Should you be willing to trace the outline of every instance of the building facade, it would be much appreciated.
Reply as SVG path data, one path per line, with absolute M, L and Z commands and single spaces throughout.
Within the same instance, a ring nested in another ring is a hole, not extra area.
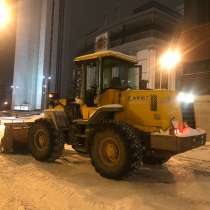
M 185 89 L 194 91 L 198 95 L 203 95 L 210 94 L 210 88 L 209 84 L 210 80 L 210 38 L 209 40 L 210 34 L 210 1 L 206 0 L 198 1 L 200 0 L 185 0 L 185 6 L 184 29 L 181 35 L 179 45 L 182 46 L 183 60 L 183 69 L 182 88 Z
M 94 51 L 94 44 L 97 37 L 105 32 L 107 32 L 109 36 L 109 44 L 108 48 L 122 52 L 131 55 L 136 56 L 142 73 L 141 78 L 148 81 L 148 88 L 162 88 L 174 90 L 176 87 L 176 83 L 175 81 L 177 69 L 169 73 L 163 70 L 159 64 L 159 59 L 162 53 L 166 50 L 170 43 L 175 32 L 179 31 L 179 26 L 182 20 L 182 15 L 179 13 L 169 8 L 158 3 L 153 1 L 143 5 L 133 11 L 132 15 L 119 21 L 113 23 L 102 27 L 91 33 L 87 35 L 86 39 L 86 43 L 85 47 L 84 52 L 90 52 Z
M 196 122 L 197 126 L 207 131 L 207 138 L 209 141 L 210 135 L 210 84 L 210 21 L 210 0 L 185 0 L 185 5 L 184 30 L 180 38 L 178 45 L 182 47 L 183 59 L 183 75 L 181 81 L 181 89 L 187 91 L 193 92 L 196 96 L 195 110 L 196 116 Z
M 66 71 L 69 65 L 68 64 L 67 53 L 69 49 L 67 44 L 69 37 L 68 27 L 65 26 L 68 24 L 70 3 L 69 1 L 45 0 L 22 0 L 17 2 L 17 22 L 16 47 L 14 73 L 13 84 L 10 85 L 13 90 L 13 98 L 12 103 L 13 109 L 20 110 L 20 109 L 31 110 L 44 108 L 46 106 L 47 96 L 49 91 L 57 92 L 62 96 L 66 86 L 62 82 L 67 80 L 65 79 L 67 73 L 70 78 L 71 74 Z

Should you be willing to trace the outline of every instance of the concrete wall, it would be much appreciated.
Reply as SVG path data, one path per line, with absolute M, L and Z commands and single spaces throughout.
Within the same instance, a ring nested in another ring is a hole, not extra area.
M 206 130 L 207 134 L 207 138 L 209 142 L 210 140 L 210 95 L 204 95 L 206 96 L 201 96 L 197 97 L 195 104 L 196 123 L 196 126 L 202 129 Z

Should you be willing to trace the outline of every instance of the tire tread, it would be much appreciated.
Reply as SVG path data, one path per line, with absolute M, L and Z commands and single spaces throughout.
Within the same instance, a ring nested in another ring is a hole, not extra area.
M 61 156 L 63 152 L 64 148 L 64 138 L 62 134 L 57 131 L 56 130 L 48 120 L 44 119 L 39 119 L 32 127 L 30 130 L 29 135 L 29 142 L 33 137 L 33 135 L 35 131 L 37 125 L 44 126 L 49 131 L 51 143 L 51 148 L 48 155 L 44 158 L 40 160 L 33 154 L 34 158 L 40 161 L 53 162 Z
M 103 131 L 105 129 L 113 129 L 117 131 L 120 134 L 124 136 L 123 140 L 129 147 L 129 158 L 128 163 L 121 174 L 117 176 L 113 175 L 107 176 L 107 174 L 104 174 L 102 170 L 98 167 L 94 161 L 94 156 L 93 158 L 90 152 L 90 154 L 93 166 L 98 173 L 107 178 L 117 179 L 121 179 L 126 178 L 133 175 L 134 174 L 138 171 L 142 164 L 142 161 L 143 153 L 141 141 L 138 134 L 137 129 L 133 128 L 127 124 L 122 122 L 111 120 L 104 120 L 106 121 L 101 121 L 94 127 L 93 132 L 94 133 L 91 137 L 91 139 L 94 139 L 94 135 L 99 132 Z

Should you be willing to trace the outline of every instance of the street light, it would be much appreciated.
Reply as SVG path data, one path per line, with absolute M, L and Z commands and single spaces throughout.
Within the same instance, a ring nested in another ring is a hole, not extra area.
M 160 63 L 161 67 L 167 70 L 170 70 L 176 67 L 181 61 L 181 53 L 177 50 L 168 50 L 167 52 L 162 55 L 160 59 Z
M 4 28 L 4 27 L 8 25 L 11 20 L 11 9 L 8 4 L 7 4 L 5 0 L 0 0 L 0 30 Z

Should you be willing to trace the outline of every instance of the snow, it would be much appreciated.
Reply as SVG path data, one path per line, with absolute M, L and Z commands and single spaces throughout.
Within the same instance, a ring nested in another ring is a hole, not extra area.
M 26 210 L 28 209 L 33 210 L 41 209 L 48 210 L 56 210 L 61 209 L 66 210 L 70 209 L 87 210 L 132 210 L 153 210 L 160 209 L 164 210 L 173 209 L 209 209 L 210 197 L 209 198 L 210 186 L 210 145 L 196 149 L 182 155 L 176 156 L 162 166 L 143 166 L 137 175 L 121 181 L 117 181 L 106 179 L 97 174 L 93 168 L 88 157 L 79 155 L 68 146 L 65 151 L 62 157 L 55 164 L 41 163 L 36 161 L 29 155 L 8 155 L 0 154 L 0 184 L 1 188 L 0 195 L 0 210 L 7 210 L 13 209 Z M 23 118 L 0 118 L 1 122 L 33 121 L 41 117 L 40 115 Z M 205 131 L 198 129 L 187 128 L 184 133 L 186 135 L 198 135 Z M 4 132 L 4 125 L 0 123 L 0 139 Z M 201 155 L 206 159 L 201 159 Z
M 199 128 L 195 129 L 194 129 L 190 127 L 186 127 L 188 128 L 184 128 L 182 132 L 183 133 L 179 133 L 175 135 L 178 137 L 187 137 L 198 136 L 206 133 L 207 132 Z M 160 130 L 160 132 L 153 132 L 152 135 L 158 135 L 169 136 L 171 135 L 169 130 L 163 131 L 164 130 Z
M 188 127 L 186 128 L 184 128 L 183 133 L 180 133 L 175 136 L 180 137 L 189 137 L 196 136 L 200 135 L 205 134 L 205 131 L 198 128 L 199 129 L 195 129 Z
M 35 115 L 23 117 L 16 117 L 18 118 L 14 117 L 0 117 L 1 124 L 2 123 L 16 123 L 21 122 L 19 123 L 29 122 L 33 122 L 38 119 L 44 116 L 42 115 L 44 114 L 39 114 L 41 115 Z
M 4 210 L 90 210 L 154 210 L 159 209 L 163 210 L 176 209 L 182 210 L 189 209 L 209 209 L 210 199 L 209 193 L 210 191 L 210 145 L 196 150 L 191 151 L 184 157 L 181 155 L 172 158 L 163 166 L 143 166 L 137 175 L 121 181 L 117 181 L 106 179 L 97 174 L 93 168 L 88 157 L 80 156 L 70 148 L 66 148 L 64 153 L 57 163 L 51 164 L 36 161 L 29 155 L 8 155 L 0 154 L 0 184 L 1 188 L 0 193 L 0 209 Z M 200 154 L 205 157 L 209 157 L 208 161 L 201 161 Z
M 22 123 L 33 122 L 38 119 L 44 116 L 42 115 L 44 114 L 39 114 L 41 115 L 35 115 L 24 117 L 17 117 L 19 118 L 13 117 L 0 117 L 0 142 L 4 135 L 5 128 L 4 124 L 7 123 Z

